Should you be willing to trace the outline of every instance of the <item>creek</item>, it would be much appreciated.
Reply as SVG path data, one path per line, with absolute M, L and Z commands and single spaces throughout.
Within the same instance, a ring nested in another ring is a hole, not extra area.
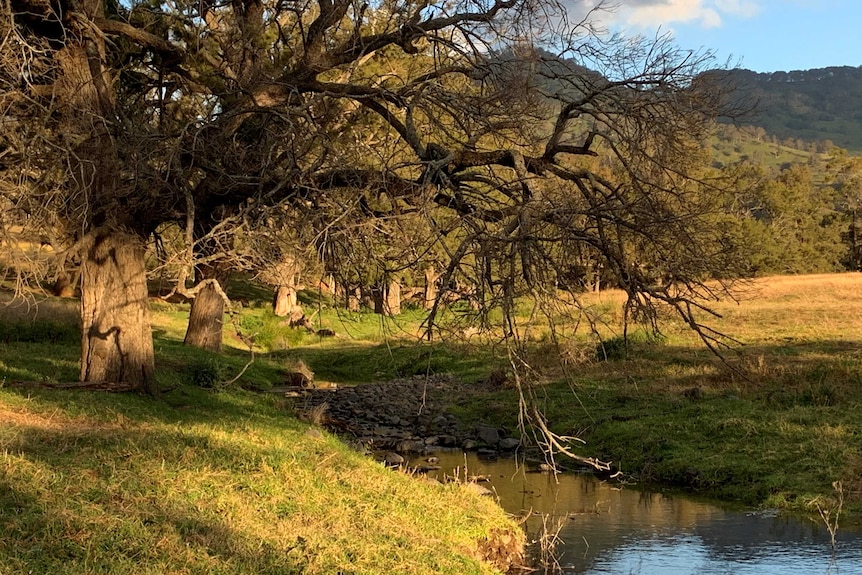
M 505 510 L 518 515 L 533 511 L 525 526 L 529 537 L 536 539 L 545 526 L 550 533 L 559 530 L 555 555 L 564 574 L 678 575 L 682 574 L 733 575 L 804 575 L 813 574 L 862 575 L 862 531 L 849 530 L 839 525 L 834 554 L 830 544 L 830 534 L 823 523 L 778 514 L 723 505 L 676 493 L 647 491 L 631 487 L 624 488 L 601 481 L 589 474 L 566 473 L 558 475 L 528 472 L 512 458 L 485 462 L 472 453 L 438 452 L 440 469 L 436 476 L 484 476 L 490 480 L 482 486 L 494 491 Z

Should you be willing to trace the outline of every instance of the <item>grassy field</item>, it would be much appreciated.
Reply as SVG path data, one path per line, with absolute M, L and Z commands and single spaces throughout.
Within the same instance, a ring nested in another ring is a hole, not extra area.
M 285 371 L 301 359 L 316 372 L 318 380 L 354 384 L 420 373 L 452 371 L 469 383 L 506 366 L 502 345 L 491 336 L 467 335 L 446 343 L 420 342 L 421 311 L 409 311 L 396 322 L 368 314 L 338 314 L 323 301 L 307 302 L 316 326 L 336 331 L 333 339 L 287 328 L 262 307 L 247 306 L 226 331 L 226 352 L 218 357 L 182 346 L 187 307 L 153 303 L 158 379 L 170 390 L 162 400 L 77 392 L 0 390 L 0 524 L 9 536 L 0 539 L 0 572 L 127 572 L 132 564 L 154 573 L 382 572 L 433 573 L 483 572 L 478 542 L 511 533 L 512 526 L 495 507 L 452 486 L 433 486 L 387 471 L 298 420 L 300 406 L 250 391 L 281 383 Z M 539 398 L 555 432 L 583 437 L 582 454 L 612 461 L 632 480 L 688 489 L 707 495 L 816 514 L 818 508 L 835 512 L 843 499 L 841 523 L 862 518 L 862 274 L 765 278 L 739 287 L 738 302 L 720 302 L 712 326 L 742 342 L 721 361 L 706 351 L 686 328 L 669 317 L 658 339 L 634 330 L 627 352 L 620 340 L 622 294 L 610 291 L 585 296 L 585 309 L 596 322 L 604 344 L 586 334 L 575 335 L 556 349 L 538 319 L 528 330 L 532 363 L 540 375 Z M 5 308 L 0 331 L 0 379 L 66 381 L 76 379 L 78 348 L 74 303 L 52 300 L 41 303 L 36 322 L 26 309 Z M 498 423 L 515 427 L 516 393 L 504 385 L 493 392 L 484 386 L 453 400 L 452 409 L 466 422 Z M 235 385 L 222 389 L 246 364 L 250 352 L 235 335 L 236 328 L 256 338 L 256 361 Z M 573 335 L 574 318 L 557 318 L 559 330 Z M 524 323 L 531 306 L 524 304 Z
M 128 394 L 0 388 L 0 575 L 27 573 L 277 574 L 298 573 L 432 574 L 491 573 L 495 550 L 517 551 L 523 544 L 523 534 L 495 503 L 457 484 L 441 485 L 394 472 L 349 448 L 344 442 L 302 421 L 302 405 L 276 395 L 252 392 L 278 383 L 294 360 L 259 348 L 256 361 L 234 386 L 222 385 L 239 373 L 249 356 L 236 339 L 221 357 L 183 347 L 184 308 L 154 303 L 158 379 L 168 390 L 160 400 Z M 78 341 L 74 301 L 43 300 L 34 321 L 32 309 L 5 306 L 0 339 L 0 381 L 73 381 L 77 376 Z M 251 310 L 244 319 L 249 320 L 262 310 Z
M 829 275 L 767 278 L 740 287 L 738 303 L 724 302 L 714 307 L 723 315 L 710 324 L 742 342 L 725 354 L 726 365 L 707 352 L 682 324 L 667 322 L 661 338 L 649 338 L 636 331 L 625 359 L 618 353 L 612 361 L 597 361 L 596 343 L 573 341 L 560 353 L 537 346 L 534 364 L 544 366 L 546 384 L 540 391 L 545 411 L 556 433 L 581 436 L 587 443 L 579 450 L 585 455 L 603 457 L 642 482 L 679 486 L 717 497 L 808 512 L 836 507 L 842 498 L 845 517 L 862 513 L 862 274 Z M 478 395 L 463 402 L 459 409 L 463 418 L 496 418 L 497 423 L 513 424 L 510 414 L 516 399 L 514 391 L 504 390 L 491 396 Z M 608 341 L 613 344 L 613 311 L 622 300 L 622 293 L 606 292 L 593 297 L 594 308 L 606 310 Z M 840 481 L 840 492 L 832 485 Z

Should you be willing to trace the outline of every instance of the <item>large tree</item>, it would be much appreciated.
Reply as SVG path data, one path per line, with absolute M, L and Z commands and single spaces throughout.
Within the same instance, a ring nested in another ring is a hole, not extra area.
M 699 163 L 700 139 L 714 117 L 729 114 L 717 76 L 700 74 L 712 63 L 709 55 L 680 51 L 666 39 L 600 38 L 586 19 L 572 23 L 562 4 L 516 0 L 357 3 L 347 0 L 194 2 L 117 4 L 100 0 L 13 0 L 2 7 L 2 117 L 7 128 L 1 168 L 7 211 L 17 223 L 51 225 L 82 258 L 82 380 L 121 381 L 152 390 L 153 357 L 145 287 L 144 246 L 152 232 L 167 221 L 184 225 L 193 252 L 201 255 L 198 280 L 219 280 L 217 263 L 234 223 L 251 211 L 285 203 L 321 221 L 321 230 L 335 229 L 349 212 L 373 219 L 425 214 L 430 228 L 448 236 L 445 284 L 461 272 L 475 281 L 478 300 L 506 307 L 523 292 L 538 297 L 559 286 L 573 252 L 603 263 L 630 296 L 633 308 L 649 312 L 656 300 L 670 305 L 706 337 L 695 314 L 707 277 L 728 269 L 728 248 L 719 232 L 709 228 L 710 190 L 722 186 Z M 195 301 L 204 314 L 220 321 L 221 307 Z

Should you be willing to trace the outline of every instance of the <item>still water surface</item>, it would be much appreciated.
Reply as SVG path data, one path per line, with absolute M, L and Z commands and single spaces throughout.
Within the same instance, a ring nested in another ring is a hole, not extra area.
M 686 574 L 729 575 L 806 575 L 811 574 L 862 575 L 862 532 L 839 528 L 835 555 L 831 550 L 829 533 L 822 524 L 768 513 L 731 508 L 677 494 L 650 492 L 629 488 L 622 489 L 582 474 L 553 475 L 526 472 L 512 460 L 482 461 L 472 454 L 442 453 L 439 474 L 453 475 L 455 469 L 463 478 L 465 465 L 469 475 L 485 475 L 491 480 L 484 485 L 494 490 L 506 511 L 519 514 L 531 509 L 534 515 L 527 523 L 528 535 L 540 533 L 544 514 L 546 524 L 553 529 L 561 522 L 559 560 L 565 574 L 679 575 Z

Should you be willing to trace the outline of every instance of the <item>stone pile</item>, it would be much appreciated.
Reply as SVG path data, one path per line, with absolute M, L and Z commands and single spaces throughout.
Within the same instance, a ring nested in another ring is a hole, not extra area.
M 505 430 L 486 425 L 460 421 L 445 409 L 462 394 L 469 393 L 469 388 L 448 374 L 438 374 L 399 379 L 386 382 L 334 389 L 308 389 L 304 391 L 305 409 L 319 409 L 325 403 L 324 419 L 326 427 L 343 436 L 349 437 L 354 444 L 370 451 L 384 451 L 402 454 L 424 454 L 443 449 L 478 450 L 488 456 L 493 456 L 499 451 L 512 451 L 520 445 L 520 440 L 508 436 Z

